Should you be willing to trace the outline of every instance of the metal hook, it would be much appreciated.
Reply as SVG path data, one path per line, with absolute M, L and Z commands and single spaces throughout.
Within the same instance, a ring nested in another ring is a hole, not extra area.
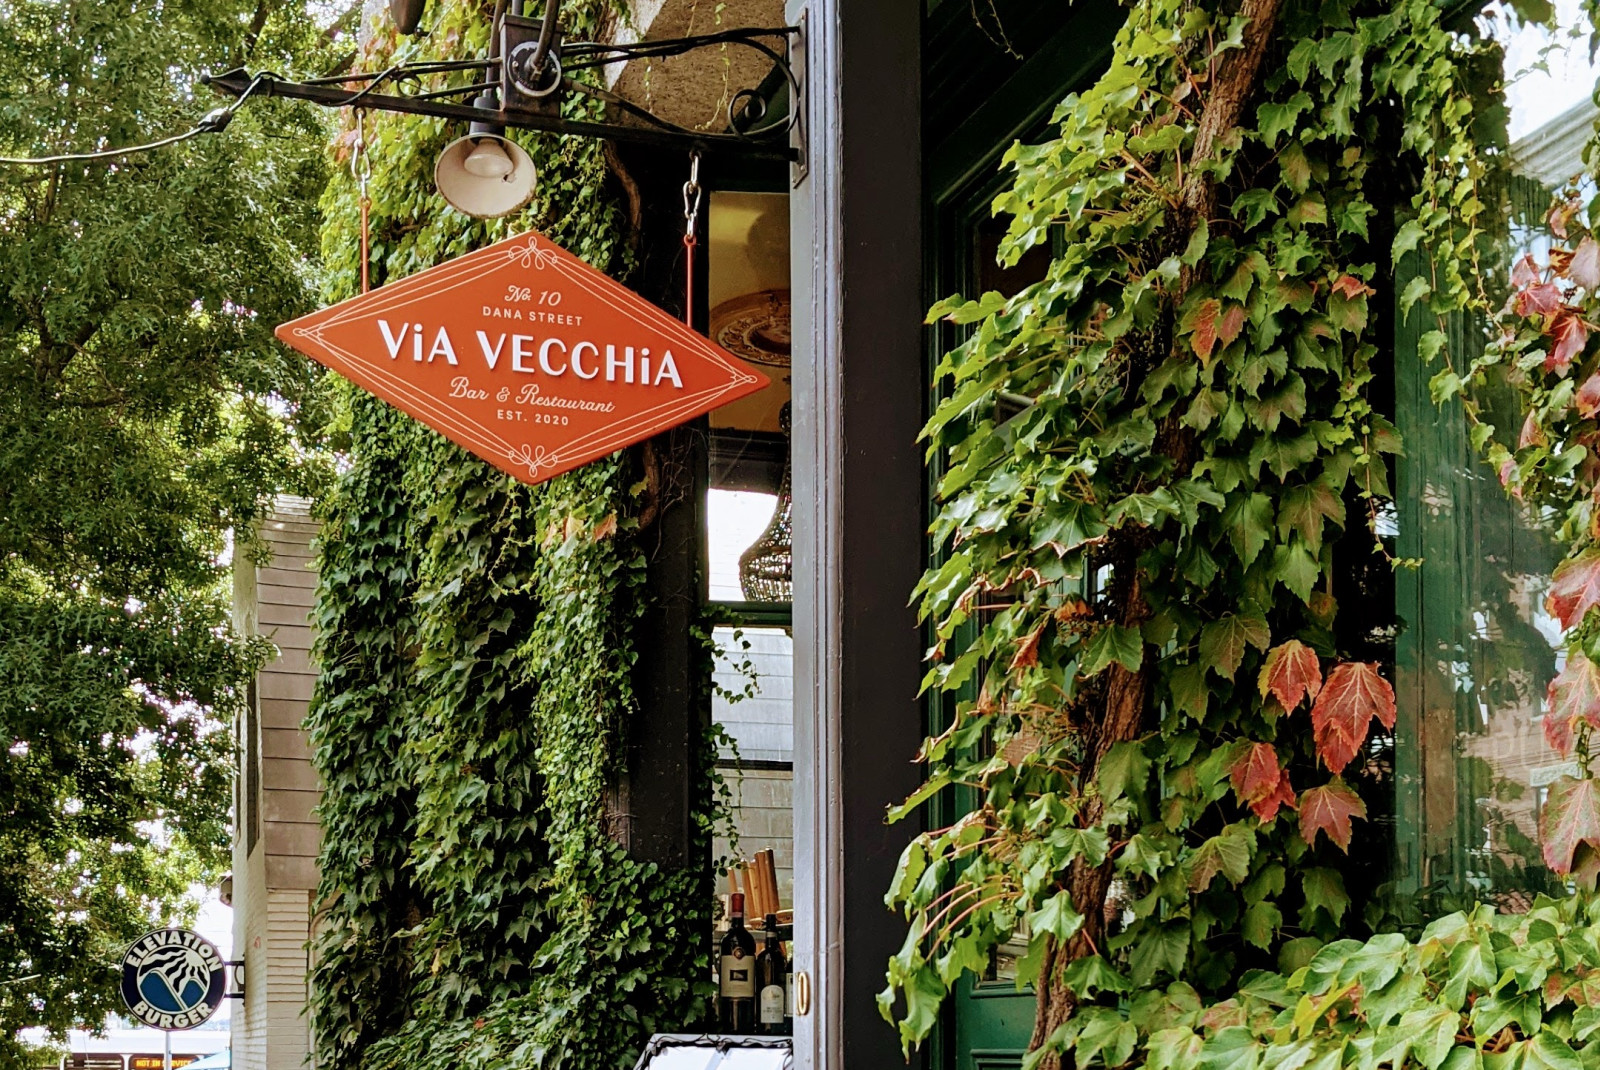
M 359 108 L 356 112 L 357 127 L 351 162 L 352 175 L 358 183 L 362 198 L 366 199 L 368 195 L 368 185 L 371 174 L 371 164 L 365 130 L 366 111 Z
M 698 180 L 698 173 L 700 162 L 700 154 L 698 150 L 692 150 L 690 154 L 690 175 L 683 187 L 684 213 L 686 225 L 685 242 L 692 242 L 696 240 L 697 221 L 701 203 L 702 189 Z
M 371 174 L 371 164 L 365 130 L 366 110 L 356 109 L 357 124 L 356 137 L 351 162 L 352 173 L 358 184 L 359 191 L 360 261 L 359 265 L 361 292 L 366 294 L 370 289 L 370 208 L 369 181 Z

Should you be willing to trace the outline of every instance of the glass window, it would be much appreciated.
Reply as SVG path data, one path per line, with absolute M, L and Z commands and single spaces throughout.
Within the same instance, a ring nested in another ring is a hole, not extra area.
M 709 252 L 707 290 L 712 339 L 771 377 L 770 387 L 713 413 L 710 420 L 708 493 L 705 508 L 707 543 L 707 596 L 720 623 L 711 633 L 718 652 L 713 672 L 712 718 L 721 731 L 719 762 L 732 819 L 713 844 L 713 858 L 748 864 L 770 859 L 778 902 L 753 902 L 748 883 L 741 877 L 750 928 L 759 929 L 764 912 L 793 909 L 793 645 L 790 632 L 792 585 L 789 423 L 789 351 L 788 198 L 784 194 L 717 192 L 711 195 L 708 219 Z M 729 888 L 719 873 L 719 891 Z
M 1506 495 L 1468 441 L 1466 424 L 1456 411 L 1441 419 L 1428 394 L 1429 371 L 1405 360 L 1397 369 L 1396 414 L 1407 448 L 1397 466 L 1399 556 L 1422 558 L 1421 568 L 1396 573 L 1396 682 L 1401 715 L 1396 752 L 1397 887 L 1435 909 L 1448 909 L 1458 897 L 1483 897 L 1513 911 L 1556 883 L 1541 861 L 1536 828 L 1545 786 L 1565 769 L 1541 733 L 1546 685 L 1561 666 L 1555 650 L 1561 630 L 1542 608 L 1549 576 L 1561 555 L 1544 517 Z M 1553 192 L 1581 169 L 1581 147 L 1593 128 L 1595 71 L 1588 57 L 1588 24 L 1575 0 L 1559 0 L 1557 30 L 1521 25 L 1504 11 L 1490 8 L 1482 23 L 1505 47 L 1506 101 L 1509 112 L 1512 220 L 1501 252 L 1506 268 L 1526 251 L 1540 258 L 1549 247 L 1543 222 Z M 1496 427 L 1513 431 L 1522 424 L 1511 389 L 1492 381 L 1476 398 Z M 1482 326 L 1460 320 L 1449 324 L 1452 350 L 1466 352 L 1482 343 Z M 1401 348 L 1428 327 L 1416 312 L 1402 327 Z

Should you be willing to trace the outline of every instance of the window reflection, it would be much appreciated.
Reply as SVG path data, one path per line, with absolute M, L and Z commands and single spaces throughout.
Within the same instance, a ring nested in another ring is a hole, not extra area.
M 1431 899 L 1436 909 L 1449 908 L 1453 897 L 1483 897 L 1508 910 L 1526 909 L 1535 893 L 1558 887 L 1540 858 L 1536 823 L 1547 785 L 1567 768 L 1542 738 L 1546 687 L 1560 667 L 1559 628 L 1542 606 L 1550 574 L 1561 555 L 1544 518 L 1506 495 L 1469 443 L 1459 411 L 1441 419 L 1427 395 L 1428 368 L 1397 367 L 1397 416 L 1408 451 L 1399 464 L 1399 554 L 1423 558 L 1421 569 L 1397 574 L 1397 684 L 1405 717 L 1397 737 L 1399 889 Z M 1511 212 L 1500 254 L 1508 277 L 1512 262 L 1529 251 L 1542 262 L 1550 248 L 1544 220 L 1553 193 L 1581 167 L 1581 148 L 1593 127 L 1595 71 L 1588 58 L 1588 24 L 1575 0 L 1561 0 L 1556 30 L 1520 24 L 1503 11 L 1491 9 L 1480 24 L 1503 44 L 1514 176 L 1504 194 Z M 1515 394 L 1502 377 L 1475 392 L 1489 422 L 1513 435 L 1522 422 Z M 1465 354 L 1482 345 L 1482 326 L 1459 318 L 1448 325 L 1452 350 Z M 1426 329 L 1417 312 L 1402 331 Z

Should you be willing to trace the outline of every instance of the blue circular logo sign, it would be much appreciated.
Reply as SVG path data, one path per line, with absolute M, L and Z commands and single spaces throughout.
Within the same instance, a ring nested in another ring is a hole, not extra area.
M 122 964 L 121 992 L 133 1018 L 144 1025 L 165 1030 L 180 1030 L 196 1027 L 212 1017 L 226 995 L 226 964 L 213 944 L 197 934 L 185 929 L 162 929 L 146 934 L 127 949 Z

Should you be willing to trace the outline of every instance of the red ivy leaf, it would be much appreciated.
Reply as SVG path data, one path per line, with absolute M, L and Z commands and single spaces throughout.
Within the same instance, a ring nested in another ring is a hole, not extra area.
M 1272 822 L 1281 806 L 1296 807 L 1296 799 L 1286 771 L 1280 767 L 1275 750 L 1270 744 L 1254 743 L 1229 768 L 1230 781 L 1241 803 L 1248 805 L 1262 823 Z
M 1544 719 L 1544 730 L 1547 741 L 1565 758 L 1571 753 L 1574 730 L 1578 721 L 1584 720 L 1594 727 L 1600 727 L 1600 668 L 1581 653 L 1572 653 L 1560 674 L 1550 682 L 1547 692 L 1547 708 Z
M 1290 640 L 1273 649 L 1268 655 L 1258 677 L 1258 684 L 1263 700 L 1271 693 L 1286 712 L 1292 712 L 1304 698 L 1316 699 L 1323 683 L 1318 659 L 1314 651 L 1299 640 Z
M 1564 374 L 1574 359 L 1582 353 L 1588 341 L 1588 326 L 1579 314 L 1564 308 L 1552 323 L 1548 332 L 1555 343 L 1544 363 L 1545 370 Z
M 1514 306 L 1516 313 L 1521 316 L 1528 317 L 1553 313 L 1561 305 L 1561 296 L 1558 286 L 1553 283 L 1543 283 L 1532 286 L 1517 293 L 1515 297 Z
M 1600 851 L 1600 780 L 1591 778 L 1579 779 L 1563 776 L 1551 783 L 1539 819 L 1539 828 L 1545 862 L 1554 873 L 1564 876 L 1573 871 L 1575 858 L 1581 845 L 1587 845 L 1592 851 Z
M 1547 215 L 1547 223 L 1554 234 L 1559 238 L 1564 239 L 1568 238 L 1567 224 L 1574 217 L 1581 207 L 1581 202 L 1574 200 L 1567 200 L 1561 204 L 1554 206 Z
M 1525 254 L 1514 266 L 1511 279 L 1513 287 L 1519 290 L 1524 289 L 1537 283 L 1539 278 L 1539 270 L 1530 254 Z
M 1045 624 L 1042 623 L 1028 635 L 1017 641 L 1018 648 L 1009 667 L 1009 671 L 1013 672 L 1023 669 L 1037 666 L 1039 662 L 1038 651 Z
M 1367 819 L 1365 804 L 1356 793 L 1341 780 L 1337 778 L 1326 785 L 1308 790 L 1300 798 L 1299 805 L 1301 837 L 1307 845 L 1314 845 L 1317 832 L 1323 832 L 1347 854 L 1352 832 L 1351 818 Z
M 1231 344 L 1239 335 L 1245 322 L 1245 310 L 1242 305 L 1232 304 L 1223 315 L 1217 327 L 1217 336 L 1222 342 L 1224 346 Z
M 1592 292 L 1600 288 L 1600 245 L 1592 236 L 1585 236 L 1573 254 L 1567 268 L 1567 276 L 1578 285 Z
M 1574 401 L 1576 407 L 1582 417 L 1589 418 L 1600 412 L 1600 372 L 1597 372 L 1584 381 L 1577 391 Z
M 1547 714 L 1543 720 L 1543 734 L 1548 745 L 1565 759 L 1571 755 L 1574 744 L 1574 725 L 1571 720 Z M 1552 681 L 1551 688 L 1555 687 Z
M 1375 664 L 1366 662 L 1344 662 L 1331 671 L 1311 710 L 1317 755 L 1331 771 L 1338 774 L 1355 758 L 1366 738 L 1374 715 L 1386 727 L 1393 728 L 1397 716 L 1393 688 L 1379 673 Z
M 1524 422 L 1518 441 L 1518 448 L 1522 449 L 1534 445 L 1543 445 L 1546 440 L 1545 432 L 1538 420 L 1535 412 L 1530 411 Z
M 1514 486 L 1518 470 L 1515 460 L 1508 457 L 1500 465 L 1498 469 L 1498 477 L 1502 486 L 1510 488 L 1511 494 L 1520 501 L 1523 497 L 1523 491 L 1520 484 Z
M 1361 280 L 1349 274 L 1345 274 L 1332 284 L 1332 289 L 1341 294 L 1348 300 L 1352 300 L 1361 295 L 1371 295 L 1377 292 Z
M 1203 301 L 1185 317 L 1193 331 L 1191 342 L 1193 350 L 1204 364 L 1209 361 L 1217 339 L 1217 323 L 1221 310 L 1220 302 L 1214 298 Z
M 1253 743 L 1230 765 L 1229 774 L 1232 785 L 1242 801 L 1252 802 L 1274 792 L 1282 775 L 1275 749 L 1271 744 Z
M 1296 795 L 1290 782 L 1287 770 L 1283 770 L 1274 792 L 1250 804 L 1252 810 L 1263 824 L 1269 823 L 1275 818 L 1280 807 L 1297 808 Z
M 1545 604 L 1547 611 L 1561 623 L 1563 629 L 1570 629 L 1581 620 L 1589 608 L 1600 602 L 1600 549 L 1588 549 L 1574 558 L 1564 561 L 1555 570 Z

